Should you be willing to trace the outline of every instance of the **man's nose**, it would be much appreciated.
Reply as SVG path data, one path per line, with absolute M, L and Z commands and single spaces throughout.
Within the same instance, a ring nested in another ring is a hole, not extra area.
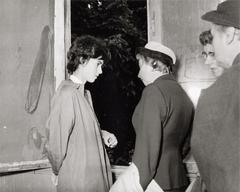
M 209 65 L 214 61 L 208 56 L 207 56 L 204 63 L 205 65 Z

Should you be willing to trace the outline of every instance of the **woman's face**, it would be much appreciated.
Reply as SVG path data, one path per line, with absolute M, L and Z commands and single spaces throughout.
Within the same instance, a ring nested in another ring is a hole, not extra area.
M 102 58 L 101 56 L 97 58 L 90 58 L 86 63 L 83 69 L 84 69 L 83 73 L 85 81 L 92 83 L 96 80 L 99 75 L 102 74 L 102 70 L 103 60 L 100 58 Z
M 141 57 L 137 56 L 139 67 L 140 68 L 139 71 L 138 76 L 142 81 L 145 86 L 146 86 L 151 83 L 155 80 L 153 77 L 153 72 L 154 70 L 150 64 L 146 63 L 146 61 Z

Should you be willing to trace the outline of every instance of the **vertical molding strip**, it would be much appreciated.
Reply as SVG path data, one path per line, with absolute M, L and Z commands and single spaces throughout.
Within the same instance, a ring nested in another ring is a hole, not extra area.
M 164 0 L 147 0 L 147 11 L 148 35 L 148 41 L 152 41 L 152 40 L 160 42 L 162 42 L 162 5 L 162 1 Z
M 71 45 L 71 0 L 65 0 L 65 13 L 64 11 L 65 18 L 64 16 L 65 22 L 65 53 L 67 57 L 67 54 L 67 53 Z M 65 58 L 65 67 L 67 62 L 67 58 L 66 56 Z M 64 76 L 67 77 L 68 73 L 67 75 L 67 70 L 65 70 L 66 75 Z
M 54 70 L 55 84 L 55 88 L 56 90 L 60 83 L 60 82 L 65 79 L 65 37 L 64 32 L 65 34 L 64 15 L 64 0 L 55 0 L 54 3 Z

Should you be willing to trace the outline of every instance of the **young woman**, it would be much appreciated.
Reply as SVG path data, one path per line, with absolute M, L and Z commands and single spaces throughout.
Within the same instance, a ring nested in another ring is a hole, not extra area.
M 67 68 L 70 78 L 62 82 L 53 98 L 52 106 L 47 125 L 49 133 L 49 141 L 47 145 L 48 157 L 51 164 L 55 179 L 58 178 L 57 189 L 58 192 L 80 192 L 78 191 L 91 192 L 95 191 L 102 192 L 108 192 L 112 183 L 112 178 L 109 161 L 103 142 L 109 147 L 113 147 L 117 144 L 117 140 L 115 136 L 105 131 L 101 131 L 93 109 L 90 93 L 83 88 L 86 82 L 92 83 L 102 72 L 102 66 L 107 59 L 108 55 L 106 49 L 101 41 L 91 36 L 82 36 L 74 41 L 68 53 L 68 61 Z

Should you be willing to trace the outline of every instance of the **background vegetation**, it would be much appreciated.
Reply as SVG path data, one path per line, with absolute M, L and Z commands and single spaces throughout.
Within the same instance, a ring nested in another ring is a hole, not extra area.
M 107 149 L 112 164 L 122 165 L 126 165 L 130 162 L 134 147 L 135 135 L 131 122 L 132 113 L 141 95 L 143 85 L 137 77 L 138 69 L 138 65 L 135 56 L 135 48 L 145 45 L 147 38 L 147 21 L 146 0 L 72 0 L 71 5 L 72 41 L 77 36 L 88 34 L 104 39 L 111 53 L 111 60 L 107 66 L 103 70 L 103 74 L 99 76 L 95 83 L 87 86 L 91 91 L 93 99 L 95 111 L 101 126 L 101 128 L 113 133 L 117 136 L 119 143 L 115 149 Z

